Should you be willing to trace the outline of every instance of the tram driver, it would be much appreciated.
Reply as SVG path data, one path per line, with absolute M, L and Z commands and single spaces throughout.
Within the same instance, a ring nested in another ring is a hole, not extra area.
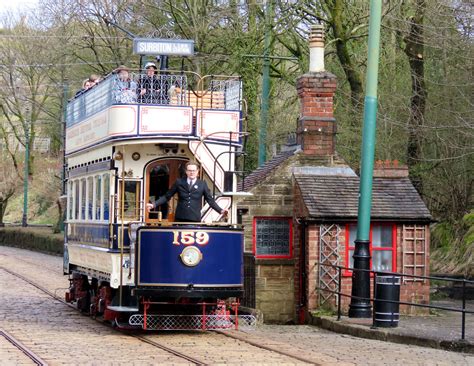
M 216 211 L 226 217 L 229 211 L 221 208 L 215 201 L 211 194 L 206 182 L 198 178 L 199 169 L 196 163 L 188 162 L 186 165 L 186 177 L 177 179 L 168 192 L 153 203 L 147 203 L 147 210 L 155 209 L 166 202 L 168 202 L 177 192 L 178 196 L 178 200 L 175 217 L 175 222 L 201 222 L 202 197 Z

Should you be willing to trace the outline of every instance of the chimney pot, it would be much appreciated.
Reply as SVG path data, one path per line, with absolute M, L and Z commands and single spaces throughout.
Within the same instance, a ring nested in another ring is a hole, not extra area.
M 317 25 L 312 25 L 309 39 L 310 61 L 309 72 L 320 72 L 325 71 L 324 60 L 324 27 L 319 24 Z

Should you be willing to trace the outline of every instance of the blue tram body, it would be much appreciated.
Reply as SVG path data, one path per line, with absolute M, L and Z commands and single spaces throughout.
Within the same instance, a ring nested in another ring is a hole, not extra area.
M 223 228 L 209 228 L 193 225 L 188 227 L 176 226 L 153 229 L 139 228 L 137 236 L 137 266 L 136 270 L 137 286 L 136 294 L 148 294 L 159 289 L 160 293 L 165 293 L 180 296 L 225 298 L 231 296 L 242 296 L 243 278 L 243 232 L 237 229 Z M 201 257 L 197 259 L 198 263 L 187 263 L 183 258 L 183 252 L 190 247 Z M 183 244 L 180 239 L 183 234 L 190 238 L 193 244 Z M 195 235 L 205 236 L 206 240 L 196 243 Z

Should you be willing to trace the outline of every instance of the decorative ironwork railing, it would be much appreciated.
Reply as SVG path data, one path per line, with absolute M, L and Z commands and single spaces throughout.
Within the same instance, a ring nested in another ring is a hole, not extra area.
M 113 105 L 128 104 L 190 106 L 196 109 L 210 109 L 240 111 L 242 102 L 242 84 L 239 77 L 211 76 L 189 80 L 189 74 L 167 72 L 162 74 L 148 75 L 144 73 L 130 73 L 129 79 L 123 80 L 116 74 L 110 74 L 97 84 L 88 90 L 78 92 L 74 98 L 68 104 L 66 116 L 66 126 L 70 127 Z

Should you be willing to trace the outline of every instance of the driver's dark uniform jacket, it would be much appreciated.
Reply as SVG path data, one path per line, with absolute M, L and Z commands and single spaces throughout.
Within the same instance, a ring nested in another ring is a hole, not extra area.
M 187 178 L 179 178 L 173 185 L 167 193 L 154 202 L 154 209 L 168 201 L 178 192 L 178 201 L 175 214 L 175 222 L 201 222 L 202 196 L 210 206 L 219 213 L 222 213 L 223 209 L 217 204 L 211 194 L 206 182 L 202 180 L 198 179 L 190 186 Z

